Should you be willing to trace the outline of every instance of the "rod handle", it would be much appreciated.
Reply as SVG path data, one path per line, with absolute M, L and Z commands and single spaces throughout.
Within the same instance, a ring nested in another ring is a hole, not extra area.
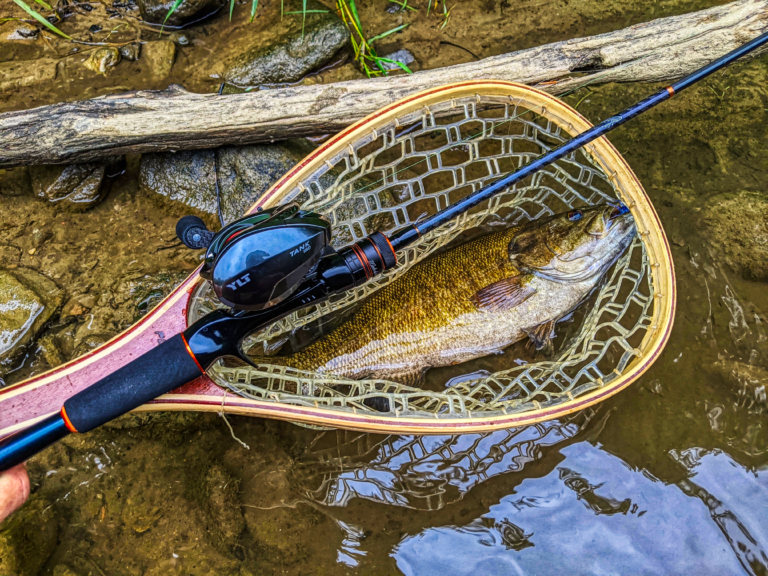
M 181 334 L 177 334 L 96 383 L 81 391 L 64 402 L 62 414 L 70 431 L 80 433 L 87 432 L 160 396 L 200 376 L 203 372 L 192 352 Z

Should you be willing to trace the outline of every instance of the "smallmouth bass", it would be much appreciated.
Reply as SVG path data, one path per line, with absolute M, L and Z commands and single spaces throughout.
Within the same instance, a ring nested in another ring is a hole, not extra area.
M 297 369 L 357 379 L 370 378 L 391 380 L 416 386 L 429 368 L 456 364 L 495 353 L 528 336 L 538 350 L 551 346 L 556 322 L 569 314 L 591 291 L 632 240 L 635 233 L 634 221 L 626 208 L 602 205 L 568 212 L 484 236 L 414 265 L 407 273 L 369 297 L 353 315 L 328 335 L 291 356 L 255 358 L 256 362 L 286 365 Z

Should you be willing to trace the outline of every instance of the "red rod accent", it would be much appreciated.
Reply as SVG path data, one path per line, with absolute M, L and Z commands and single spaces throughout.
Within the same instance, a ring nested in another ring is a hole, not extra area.
M 666 87 L 666 89 L 669 93 L 671 98 L 673 95 L 674 97 L 675 92 L 674 88 L 671 86 Z
M 205 370 L 201 366 L 198 361 L 191 349 L 182 331 L 180 335 L 187 351 L 195 363 L 202 374 L 205 374 Z
M 60 413 L 68 430 L 73 433 L 78 433 L 77 429 L 74 426 L 67 415 L 64 407 L 62 406 Z

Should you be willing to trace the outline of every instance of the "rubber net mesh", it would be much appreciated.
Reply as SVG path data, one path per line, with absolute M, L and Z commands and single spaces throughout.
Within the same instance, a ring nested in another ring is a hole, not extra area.
M 306 177 L 283 199 L 327 215 L 333 224 L 334 246 L 341 247 L 379 230 L 386 232 L 416 222 L 549 150 L 570 137 L 568 119 L 541 116 L 514 98 L 479 94 L 471 98 L 448 100 L 403 116 L 357 140 Z M 653 293 L 649 265 L 642 241 L 638 237 L 607 275 L 604 282 L 590 298 L 576 334 L 563 343 L 552 358 L 509 367 L 489 375 L 466 380 L 441 391 L 431 391 L 383 380 L 353 380 L 273 365 L 253 367 L 223 359 L 208 371 L 216 383 L 244 397 L 344 411 L 373 412 L 363 401 L 375 397 L 388 398 L 392 416 L 440 418 L 466 418 L 540 410 L 564 402 L 611 383 L 641 352 L 640 345 L 651 323 Z M 396 279 L 420 261 L 474 231 L 487 231 L 506 225 L 516 225 L 573 208 L 622 200 L 622 182 L 613 171 L 600 168 L 607 163 L 580 150 L 513 186 L 499 196 L 428 235 L 398 255 L 399 266 L 362 287 L 293 314 L 250 337 L 251 355 L 261 356 L 298 333 L 323 334 L 328 328 L 327 319 L 349 310 L 372 293 Z M 193 296 L 190 322 L 215 307 L 206 284 Z

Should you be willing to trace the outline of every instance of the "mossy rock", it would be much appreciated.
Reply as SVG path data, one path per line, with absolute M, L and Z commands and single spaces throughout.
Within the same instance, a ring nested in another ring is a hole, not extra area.
M 7 364 L 27 346 L 42 328 L 53 316 L 61 305 L 63 298 L 63 293 L 53 281 L 31 269 L 17 268 L 12 271 L 0 269 L 0 364 Z
M 763 193 L 742 191 L 743 192 L 720 194 L 710 199 L 702 212 L 703 221 L 706 227 L 708 240 L 714 252 L 720 255 L 727 265 L 735 272 L 750 280 L 768 281 L 768 195 Z
M 53 513 L 53 509 L 48 507 L 48 502 L 38 495 L 33 495 L 21 509 L 9 517 L 0 527 L 0 574 L 4 575 L 27 576 L 35 576 L 45 563 L 57 544 L 58 530 L 58 523 Z

